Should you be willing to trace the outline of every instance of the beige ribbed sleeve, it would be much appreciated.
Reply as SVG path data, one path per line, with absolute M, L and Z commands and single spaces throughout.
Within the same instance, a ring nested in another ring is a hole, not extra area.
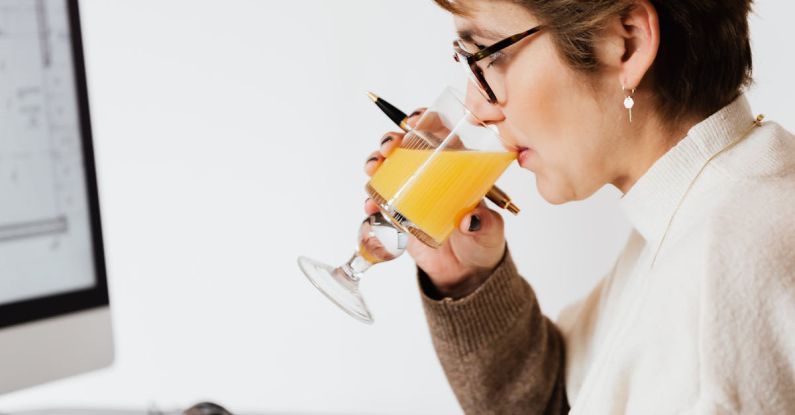
M 507 249 L 505 256 L 492 275 L 472 294 L 457 300 L 447 298 L 434 300 L 435 290 L 429 278 L 420 268 L 418 272 L 423 304 L 435 348 L 448 380 L 463 410 L 468 414 L 559 414 L 568 412 L 569 407 L 564 388 L 564 347 L 561 335 L 553 323 L 542 314 L 532 288 L 518 273 Z

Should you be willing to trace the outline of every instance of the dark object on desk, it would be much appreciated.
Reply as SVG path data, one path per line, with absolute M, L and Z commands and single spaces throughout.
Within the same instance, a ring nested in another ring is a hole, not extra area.
M 234 415 L 223 407 L 217 404 L 210 402 L 202 402 L 196 404 L 184 411 L 183 415 Z

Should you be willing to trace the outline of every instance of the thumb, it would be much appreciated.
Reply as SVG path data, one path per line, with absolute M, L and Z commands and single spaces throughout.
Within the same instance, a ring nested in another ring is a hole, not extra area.
M 502 247 L 504 243 L 503 229 L 504 225 L 502 216 L 495 211 L 490 209 L 486 206 L 484 201 L 481 201 L 476 208 L 462 219 L 459 228 L 461 233 L 474 239 L 477 245 L 485 247 Z

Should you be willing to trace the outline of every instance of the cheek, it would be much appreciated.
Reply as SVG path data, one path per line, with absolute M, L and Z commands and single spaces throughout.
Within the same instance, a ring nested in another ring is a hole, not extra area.
M 561 69 L 553 59 L 554 65 L 541 65 L 529 64 L 512 66 L 506 74 L 507 98 L 503 108 L 510 139 L 525 147 L 533 148 L 535 152 L 530 168 L 541 175 L 543 171 L 549 173 L 562 174 L 560 170 L 566 166 L 566 161 L 572 157 L 572 152 L 576 150 L 576 144 L 581 138 L 571 130 L 570 126 L 574 121 L 568 118 L 571 110 L 567 91 L 568 82 L 561 74 Z
M 505 75 L 506 97 L 503 110 L 507 120 L 527 136 L 529 146 L 536 147 L 541 146 L 543 141 L 547 141 L 547 137 L 556 135 L 554 126 L 560 125 L 559 115 L 562 111 L 557 101 L 562 94 L 561 87 L 561 81 L 554 71 L 554 65 L 546 66 L 524 60 L 519 60 L 510 66 Z
M 550 203 L 562 203 L 587 197 L 599 188 L 604 180 L 599 133 L 604 122 L 604 115 L 593 93 L 587 83 L 558 59 L 556 53 L 548 52 L 540 59 L 518 61 L 506 73 L 507 98 L 503 109 L 512 139 L 524 146 L 531 147 L 536 151 L 528 167 L 536 174 L 539 193 Z
M 566 151 L 570 151 L 574 146 L 572 142 L 581 139 L 578 129 L 584 124 L 583 114 L 589 112 L 579 107 L 583 105 L 581 82 L 568 66 L 561 61 L 549 42 L 544 39 L 536 47 L 525 50 L 507 68 L 505 74 L 506 98 L 503 109 L 507 123 L 511 125 L 518 142 L 535 149 L 541 158 L 561 158 Z

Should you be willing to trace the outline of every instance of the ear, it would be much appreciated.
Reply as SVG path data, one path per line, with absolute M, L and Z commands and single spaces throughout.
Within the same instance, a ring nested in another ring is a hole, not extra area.
M 622 20 L 626 33 L 624 40 L 625 52 L 622 58 L 622 67 L 620 73 L 621 78 L 619 81 L 628 89 L 637 88 L 645 74 L 649 71 L 657 55 L 660 40 L 659 35 L 659 24 L 657 12 L 653 5 L 647 0 L 639 0 Z
M 631 90 L 637 87 L 651 67 L 657 55 L 660 40 L 659 35 L 659 22 L 656 10 L 649 0 L 637 0 L 627 14 L 611 21 L 606 28 L 605 35 L 605 46 L 600 60 L 607 66 L 613 68 L 618 75 L 619 85 Z

